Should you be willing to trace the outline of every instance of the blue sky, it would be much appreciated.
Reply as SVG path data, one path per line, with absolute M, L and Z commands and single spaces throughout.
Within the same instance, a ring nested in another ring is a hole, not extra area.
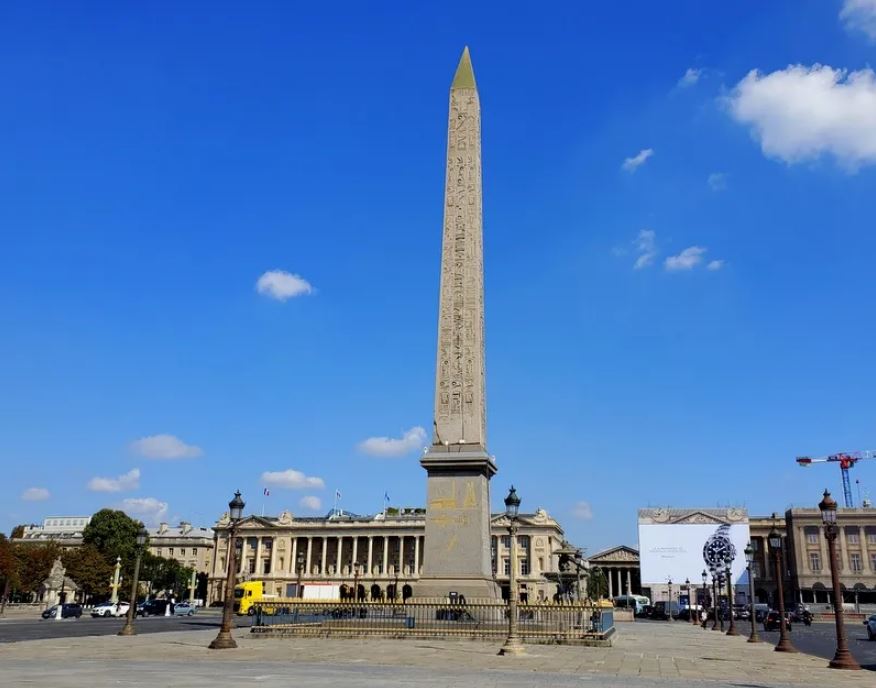
M 470 45 L 482 102 L 489 448 L 501 468 L 493 483 L 494 509 L 514 482 L 528 511 L 542 506 L 561 521 L 572 541 L 590 550 L 635 541 L 637 507 L 742 504 L 758 515 L 817 502 L 825 485 L 840 495 L 839 469 L 821 466 L 801 471 L 793 457 L 875 447 L 874 282 L 876 154 L 876 2 L 764 2 L 588 3 L 586 7 L 452 3 L 412 9 L 405 3 L 350 4 L 234 3 L 26 3 L 0 8 L 0 459 L 4 468 L 0 528 L 121 504 L 140 517 L 213 522 L 237 488 L 255 512 L 323 513 L 341 490 L 343 507 L 362 514 L 379 510 L 386 492 L 394 505 L 423 505 L 426 476 L 417 461 L 432 411 L 448 87 L 463 45 Z M 852 473 L 876 498 L 876 462 L 862 462 Z

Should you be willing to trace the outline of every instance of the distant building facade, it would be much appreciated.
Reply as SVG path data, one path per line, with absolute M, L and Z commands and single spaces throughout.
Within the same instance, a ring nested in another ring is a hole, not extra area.
M 238 571 L 243 580 L 264 580 L 266 593 L 281 596 L 296 595 L 298 579 L 302 584 L 325 583 L 340 585 L 351 591 L 359 585 L 359 593 L 370 600 L 416 596 L 421 571 L 425 532 L 425 513 L 423 509 L 410 508 L 368 516 L 358 516 L 342 512 L 334 512 L 325 517 L 294 517 L 287 511 L 276 517 L 247 516 L 239 523 L 237 535 L 240 545 Z M 563 530 L 557 521 L 541 509 L 533 513 L 519 515 L 517 572 L 521 593 L 530 601 L 552 599 L 556 586 L 545 579 L 544 573 L 556 570 L 557 558 L 553 553 L 563 543 Z M 495 579 L 507 595 L 511 569 L 509 523 L 504 514 L 494 514 L 491 519 L 491 549 Z M 215 526 L 215 555 L 209 579 L 209 602 L 222 601 L 227 569 L 229 519 L 226 514 Z
M 212 570 L 214 547 L 214 534 L 212 528 L 196 527 L 187 522 L 181 522 L 176 526 L 171 526 L 166 523 L 162 523 L 156 528 L 146 529 L 149 535 L 148 546 L 150 553 L 157 556 L 177 560 L 182 566 L 194 568 L 197 573 L 208 573 Z
M 15 538 L 12 542 L 25 542 L 36 543 L 54 541 L 66 549 L 77 547 L 81 545 L 84 530 L 91 520 L 91 516 L 52 516 L 44 519 L 41 525 L 32 524 L 24 527 L 21 537 Z

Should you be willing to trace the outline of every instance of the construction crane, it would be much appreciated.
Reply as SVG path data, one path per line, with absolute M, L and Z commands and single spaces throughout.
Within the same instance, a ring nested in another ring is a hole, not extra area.
M 805 456 L 796 458 L 796 462 L 803 467 L 808 467 L 815 463 L 838 463 L 841 469 L 845 507 L 850 508 L 854 507 L 853 499 L 849 475 L 849 469 L 853 467 L 857 462 L 863 459 L 871 459 L 876 458 L 876 451 L 866 450 L 868 451 L 841 452 L 824 457 L 811 457 Z

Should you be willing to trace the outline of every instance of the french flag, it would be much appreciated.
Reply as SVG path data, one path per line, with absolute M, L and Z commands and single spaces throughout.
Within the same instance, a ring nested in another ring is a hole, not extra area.
M 266 488 L 264 488 L 263 492 L 264 496 L 268 496 L 270 495 L 270 491 Z

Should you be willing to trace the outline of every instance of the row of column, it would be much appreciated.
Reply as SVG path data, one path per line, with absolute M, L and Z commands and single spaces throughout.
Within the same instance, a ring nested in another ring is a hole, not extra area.
M 250 559 L 255 559 L 255 575 L 264 575 L 263 563 L 267 558 L 264 553 L 265 541 L 270 539 L 270 574 L 286 574 L 294 576 L 298 574 L 299 543 L 304 556 L 304 576 L 327 575 L 329 563 L 334 566 L 334 575 L 342 575 L 345 563 L 349 564 L 348 575 L 353 575 L 353 564 L 357 562 L 365 567 L 360 571 L 363 576 L 388 575 L 390 563 L 399 574 L 419 575 L 420 569 L 421 536 L 388 535 L 384 536 L 315 536 L 295 537 L 291 538 L 291 549 L 280 552 L 278 545 L 280 537 L 257 537 L 255 549 L 249 543 L 253 536 L 242 535 L 241 542 L 239 573 L 247 573 Z M 328 560 L 330 541 L 336 541 L 333 561 Z M 377 562 L 374 551 L 379 549 L 380 573 L 374 573 Z M 367 538 L 367 550 L 360 552 L 360 541 Z M 285 559 L 280 571 L 277 567 L 277 560 L 280 555 Z M 390 551 L 394 543 L 396 551 L 390 562 Z M 315 574 L 317 556 L 319 559 L 318 570 Z M 350 552 L 346 562 L 344 552 Z M 407 561 L 405 557 L 406 550 L 408 554 Z
M 606 577 L 608 586 L 608 597 L 610 598 L 624 594 L 628 595 L 632 594 L 632 568 L 601 567 Z

